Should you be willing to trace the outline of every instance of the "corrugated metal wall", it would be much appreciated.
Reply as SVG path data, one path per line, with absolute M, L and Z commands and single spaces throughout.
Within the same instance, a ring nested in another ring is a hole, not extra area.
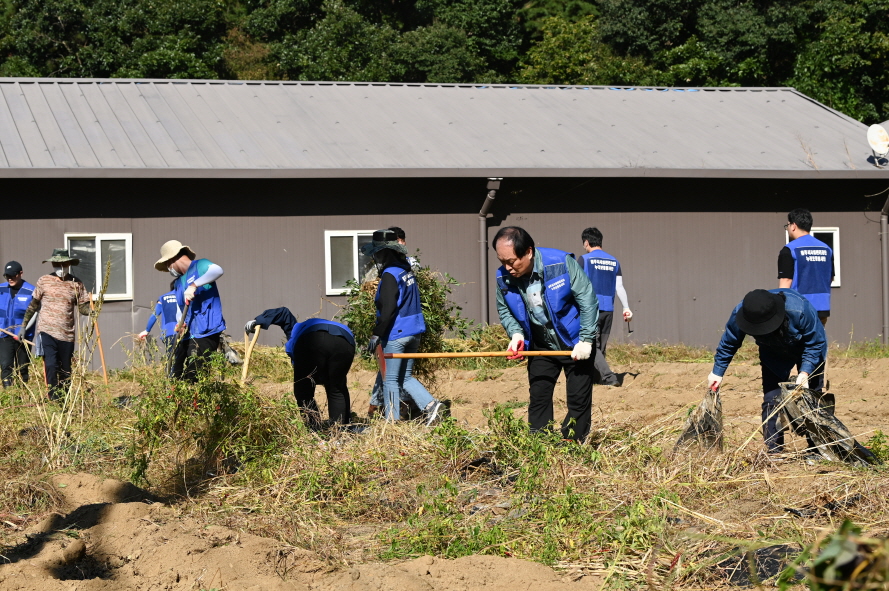
M 388 181 L 346 180 L 269 182 L 220 180 L 164 184 L 147 181 L 8 181 L 6 193 L 20 195 L 18 207 L 0 222 L 0 264 L 14 258 L 24 265 L 26 279 L 33 282 L 50 267 L 39 263 L 62 245 L 65 232 L 132 232 L 135 300 L 106 303 L 100 324 L 110 366 L 122 366 L 126 359 L 121 344 L 143 329 L 157 296 L 167 291 L 171 277 L 152 268 L 163 242 L 177 238 L 226 269 L 220 287 L 230 334 L 242 339 L 242 324 L 266 308 L 288 305 L 301 319 L 314 315 L 333 318 L 345 298 L 324 296 L 324 230 L 365 230 L 397 224 L 406 230 L 409 250 L 421 249 L 423 262 L 449 273 L 464 284 L 453 293 L 468 318 L 479 318 L 477 213 L 485 194 L 485 179 Z M 880 298 L 879 210 L 884 198 L 865 200 L 861 196 L 879 193 L 883 184 L 830 181 L 743 181 L 667 179 L 507 180 L 497 198 L 489 228 L 489 240 L 502 225 L 516 224 L 527 228 L 539 245 L 581 252 L 580 234 L 586 226 L 598 226 L 605 235 L 605 249 L 620 259 L 634 312 L 635 342 L 663 341 L 715 346 L 731 310 L 749 289 L 777 287 L 777 255 L 784 243 L 786 212 L 802 203 L 813 208 L 816 226 L 840 227 L 842 286 L 833 290 L 833 313 L 828 326 L 829 339 L 839 342 L 876 338 L 881 331 Z M 261 339 L 266 344 L 280 343 L 284 334 L 276 328 Z M 489 249 L 489 287 L 498 263 Z M 493 290 L 488 304 L 492 321 L 497 322 Z M 625 327 L 616 325 L 612 339 L 625 339 Z
M 359 230 L 398 225 L 405 229 L 410 250 L 421 249 L 423 263 L 451 273 L 469 284 L 455 289 L 453 296 L 471 318 L 479 317 L 479 309 L 476 280 L 478 275 L 477 216 L 451 214 L 426 216 L 412 215 L 241 217 L 110 219 L 101 218 L 0 221 L 0 260 L 19 260 L 25 270 L 25 279 L 33 283 L 50 269 L 50 264 L 40 264 L 55 248 L 63 246 L 65 233 L 133 232 L 134 301 L 106 303 L 99 322 L 109 366 L 120 367 L 127 361 L 123 346 L 132 340 L 126 336 L 143 330 L 158 296 L 169 290 L 170 276 L 153 269 L 162 243 L 174 237 L 191 246 L 199 257 L 209 258 L 224 268 L 225 274 L 219 284 L 228 331 L 236 340 L 243 337 L 242 324 L 267 308 L 287 306 L 302 320 L 315 315 L 332 318 L 346 301 L 343 296 L 324 296 L 324 230 Z M 279 345 L 284 336 L 279 328 L 262 334 L 260 343 Z
M 639 343 L 678 342 L 715 347 L 732 310 L 748 291 L 758 288 L 770 289 L 778 287 L 776 257 L 785 243 L 783 226 L 787 213 L 666 212 L 612 213 L 565 212 L 561 213 L 512 213 L 501 224 L 525 227 L 538 245 L 569 250 L 579 256 L 584 253 L 580 237 L 584 228 L 595 225 L 604 233 L 603 248 L 618 258 L 623 269 L 625 286 L 634 312 L 632 340 Z M 828 339 L 842 343 L 877 338 L 881 332 L 880 242 L 878 216 L 868 218 L 860 212 L 814 212 L 815 225 L 840 227 L 841 272 L 842 287 L 832 289 L 831 317 L 827 325 Z M 617 342 L 626 341 L 626 328 L 616 323 L 611 337 Z M 498 263 L 492 252 L 489 262 L 493 269 Z M 492 318 L 496 318 L 496 310 L 491 306 Z M 498 228 L 491 228 L 491 240 Z

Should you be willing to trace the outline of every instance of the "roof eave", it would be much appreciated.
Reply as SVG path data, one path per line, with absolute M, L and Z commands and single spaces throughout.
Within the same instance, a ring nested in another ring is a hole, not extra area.
M 656 178 L 715 178 L 738 179 L 889 179 L 889 170 L 871 168 L 840 170 L 799 169 L 795 170 L 765 169 L 692 169 L 626 167 L 622 168 L 370 168 L 229 169 L 209 168 L 0 168 L 0 178 L 70 178 L 98 179 L 105 178 L 135 178 L 184 179 L 188 178 L 263 179 L 384 178 L 470 178 L 474 177 L 537 178 L 629 178 L 633 177 Z

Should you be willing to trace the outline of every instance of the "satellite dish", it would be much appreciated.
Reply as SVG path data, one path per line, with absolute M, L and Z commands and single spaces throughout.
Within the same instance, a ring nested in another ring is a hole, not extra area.
M 889 152 L 889 134 L 883 126 L 875 123 L 868 128 L 867 137 L 868 142 L 876 158 L 885 158 Z

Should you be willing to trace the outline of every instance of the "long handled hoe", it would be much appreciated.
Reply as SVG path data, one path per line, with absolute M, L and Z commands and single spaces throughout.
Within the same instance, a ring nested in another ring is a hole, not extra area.
M 381 345 L 377 345 L 374 355 L 378 365 L 378 369 L 382 379 L 385 380 L 386 368 L 386 359 L 427 359 L 450 358 L 469 358 L 492 357 L 509 357 L 516 354 L 508 351 L 482 352 L 454 352 L 432 353 L 384 353 Z M 571 356 L 573 351 L 522 351 L 518 353 L 522 356 Z
M 1 328 L 0 327 L 0 332 L 2 332 L 12 337 L 16 337 L 17 336 L 13 333 L 5 329 Z M 34 346 L 34 343 L 25 339 L 22 337 L 20 337 L 21 342 L 23 342 L 28 345 L 33 346 Z
M 250 359 L 256 343 L 258 339 L 261 328 L 258 324 L 254 328 L 254 335 L 248 346 L 247 341 L 247 336 L 245 332 L 245 354 L 243 362 L 241 381 L 243 385 L 246 381 Z

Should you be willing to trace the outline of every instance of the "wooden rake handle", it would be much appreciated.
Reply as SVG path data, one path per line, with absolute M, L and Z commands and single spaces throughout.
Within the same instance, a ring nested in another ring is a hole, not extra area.
M 20 341 L 31 346 L 34 346 L 34 343 L 25 339 L 22 337 L 18 337 L 13 333 L 5 329 L 1 328 L 0 327 L 0 332 L 2 332 L 12 337 L 16 337 L 20 339 Z
M 243 384 L 246 380 L 249 366 L 249 361 L 260 333 L 261 327 L 257 324 L 254 328 L 254 334 L 251 341 L 245 350 L 245 356 L 243 362 L 241 381 Z
M 462 352 L 440 353 L 386 353 L 383 355 L 386 359 L 399 358 L 421 359 L 426 358 L 466 358 L 489 357 L 509 357 L 516 354 L 505 350 L 501 352 Z M 573 351 L 519 351 L 518 353 L 522 356 L 571 356 Z

